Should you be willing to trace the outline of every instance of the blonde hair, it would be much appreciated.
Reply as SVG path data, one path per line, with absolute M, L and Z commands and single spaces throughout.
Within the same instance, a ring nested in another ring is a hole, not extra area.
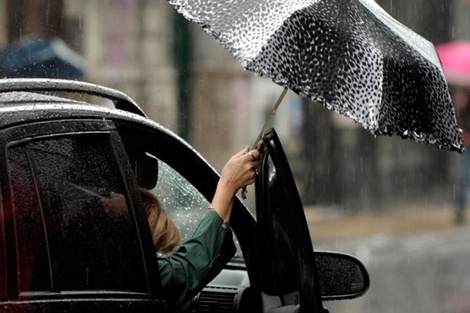
M 161 206 L 159 201 L 148 189 L 140 188 L 144 208 L 146 212 L 149 224 L 152 234 L 153 243 L 157 251 L 165 254 L 173 251 L 179 243 L 181 236 L 180 230 L 173 220 L 169 218 Z

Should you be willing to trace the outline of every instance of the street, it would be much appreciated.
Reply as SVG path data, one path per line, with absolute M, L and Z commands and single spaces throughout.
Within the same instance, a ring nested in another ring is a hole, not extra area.
M 315 248 L 319 250 L 333 250 L 354 255 L 364 263 L 369 272 L 371 283 L 370 290 L 361 298 L 339 302 L 328 302 L 324 305 L 333 313 L 371 312 L 390 313 L 398 312 L 403 313 L 459 313 L 470 312 L 470 273 L 467 268 L 470 264 L 470 227 L 449 225 L 445 228 L 433 229 L 406 233 L 396 233 L 372 234 L 359 238 L 350 239 L 342 238 L 331 241 L 323 239 L 317 241 Z

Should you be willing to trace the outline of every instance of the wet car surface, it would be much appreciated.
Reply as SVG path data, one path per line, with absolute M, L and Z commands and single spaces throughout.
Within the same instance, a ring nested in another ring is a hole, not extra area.
M 0 82 L 0 144 L 1 148 L 0 179 L 2 197 L 0 255 L 0 305 L 3 312 L 162 312 L 173 311 L 161 297 L 161 287 L 156 256 L 138 187 L 150 189 L 181 228 L 183 239 L 189 238 L 201 217 L 205 215 L 219 176 L 197 151 L 176 135 L 148 118 L 132 99 L 118 91 L 86 83 L 55 80 L 31 80 L 4 80 Z M 237 198 L 231 222 L 240 251 L 216 279 L 178 311 L 183 312 L 289 312 L 305 311 L 322 312 L 322 301 L 355 298 L 367 291 L 369 282 L 366 270 L 360 262 L 351 256 L 313 252 L 302 207 L 280 141 L 272 129 L 263 139 L 267 149 L 256 185 L 257 216 L 253 216 Z M 112 101 L 114 107 L 106 107 L 46 94 L 46 92 L 96 95 Z M 125 195 L 127 210 L 111 210 L 102 203 L 112 192 Z

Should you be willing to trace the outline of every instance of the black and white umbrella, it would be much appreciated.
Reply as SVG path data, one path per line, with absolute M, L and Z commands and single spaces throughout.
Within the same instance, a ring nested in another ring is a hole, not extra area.
M 396 135 L 435 145 L 444 149 L 463 151 L 463 146 L 453 107 L 439 58 L 433 45 L 423 38 L 395 20 L 372 0 L 168 0 L 173 6 L 189 20 L 198 23 L 224 47 L 229 50 L 244 67 L 262 77 L 266 77 L 300 95 L 322 103 L 326 108 L 337 112 L 359 123 L 376 135 Z

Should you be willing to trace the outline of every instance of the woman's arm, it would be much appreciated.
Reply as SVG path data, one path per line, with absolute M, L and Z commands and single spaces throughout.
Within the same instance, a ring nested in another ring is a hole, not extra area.
M 211 206 L 219 215 L 222 219 L 228 222 L 230 220 L 231 212 L 235 195 L 240 189 L 252 184 L 255 180 L 256 175 L 255 172 L 260 163 L 259 158 L 260 154 L 258 150 L 250 150 L 249 146 L 246 146 L 245 148 L 230 158 L 222 170 L 220 179 L 217 185 L 216 191 L 212 201 Z
M 207 285 L 224 267 L 236 252 L 231 229 L 224 226 L 224 222 L 217 213 L 212 211 L 207 214 L 200 223 L 192 238 L 186 241 L 170 256 L 166 258 L 160 258 L 158 261 L 162 286 L 163 297 L 171 305 L 180 306 L 189 300 Z

